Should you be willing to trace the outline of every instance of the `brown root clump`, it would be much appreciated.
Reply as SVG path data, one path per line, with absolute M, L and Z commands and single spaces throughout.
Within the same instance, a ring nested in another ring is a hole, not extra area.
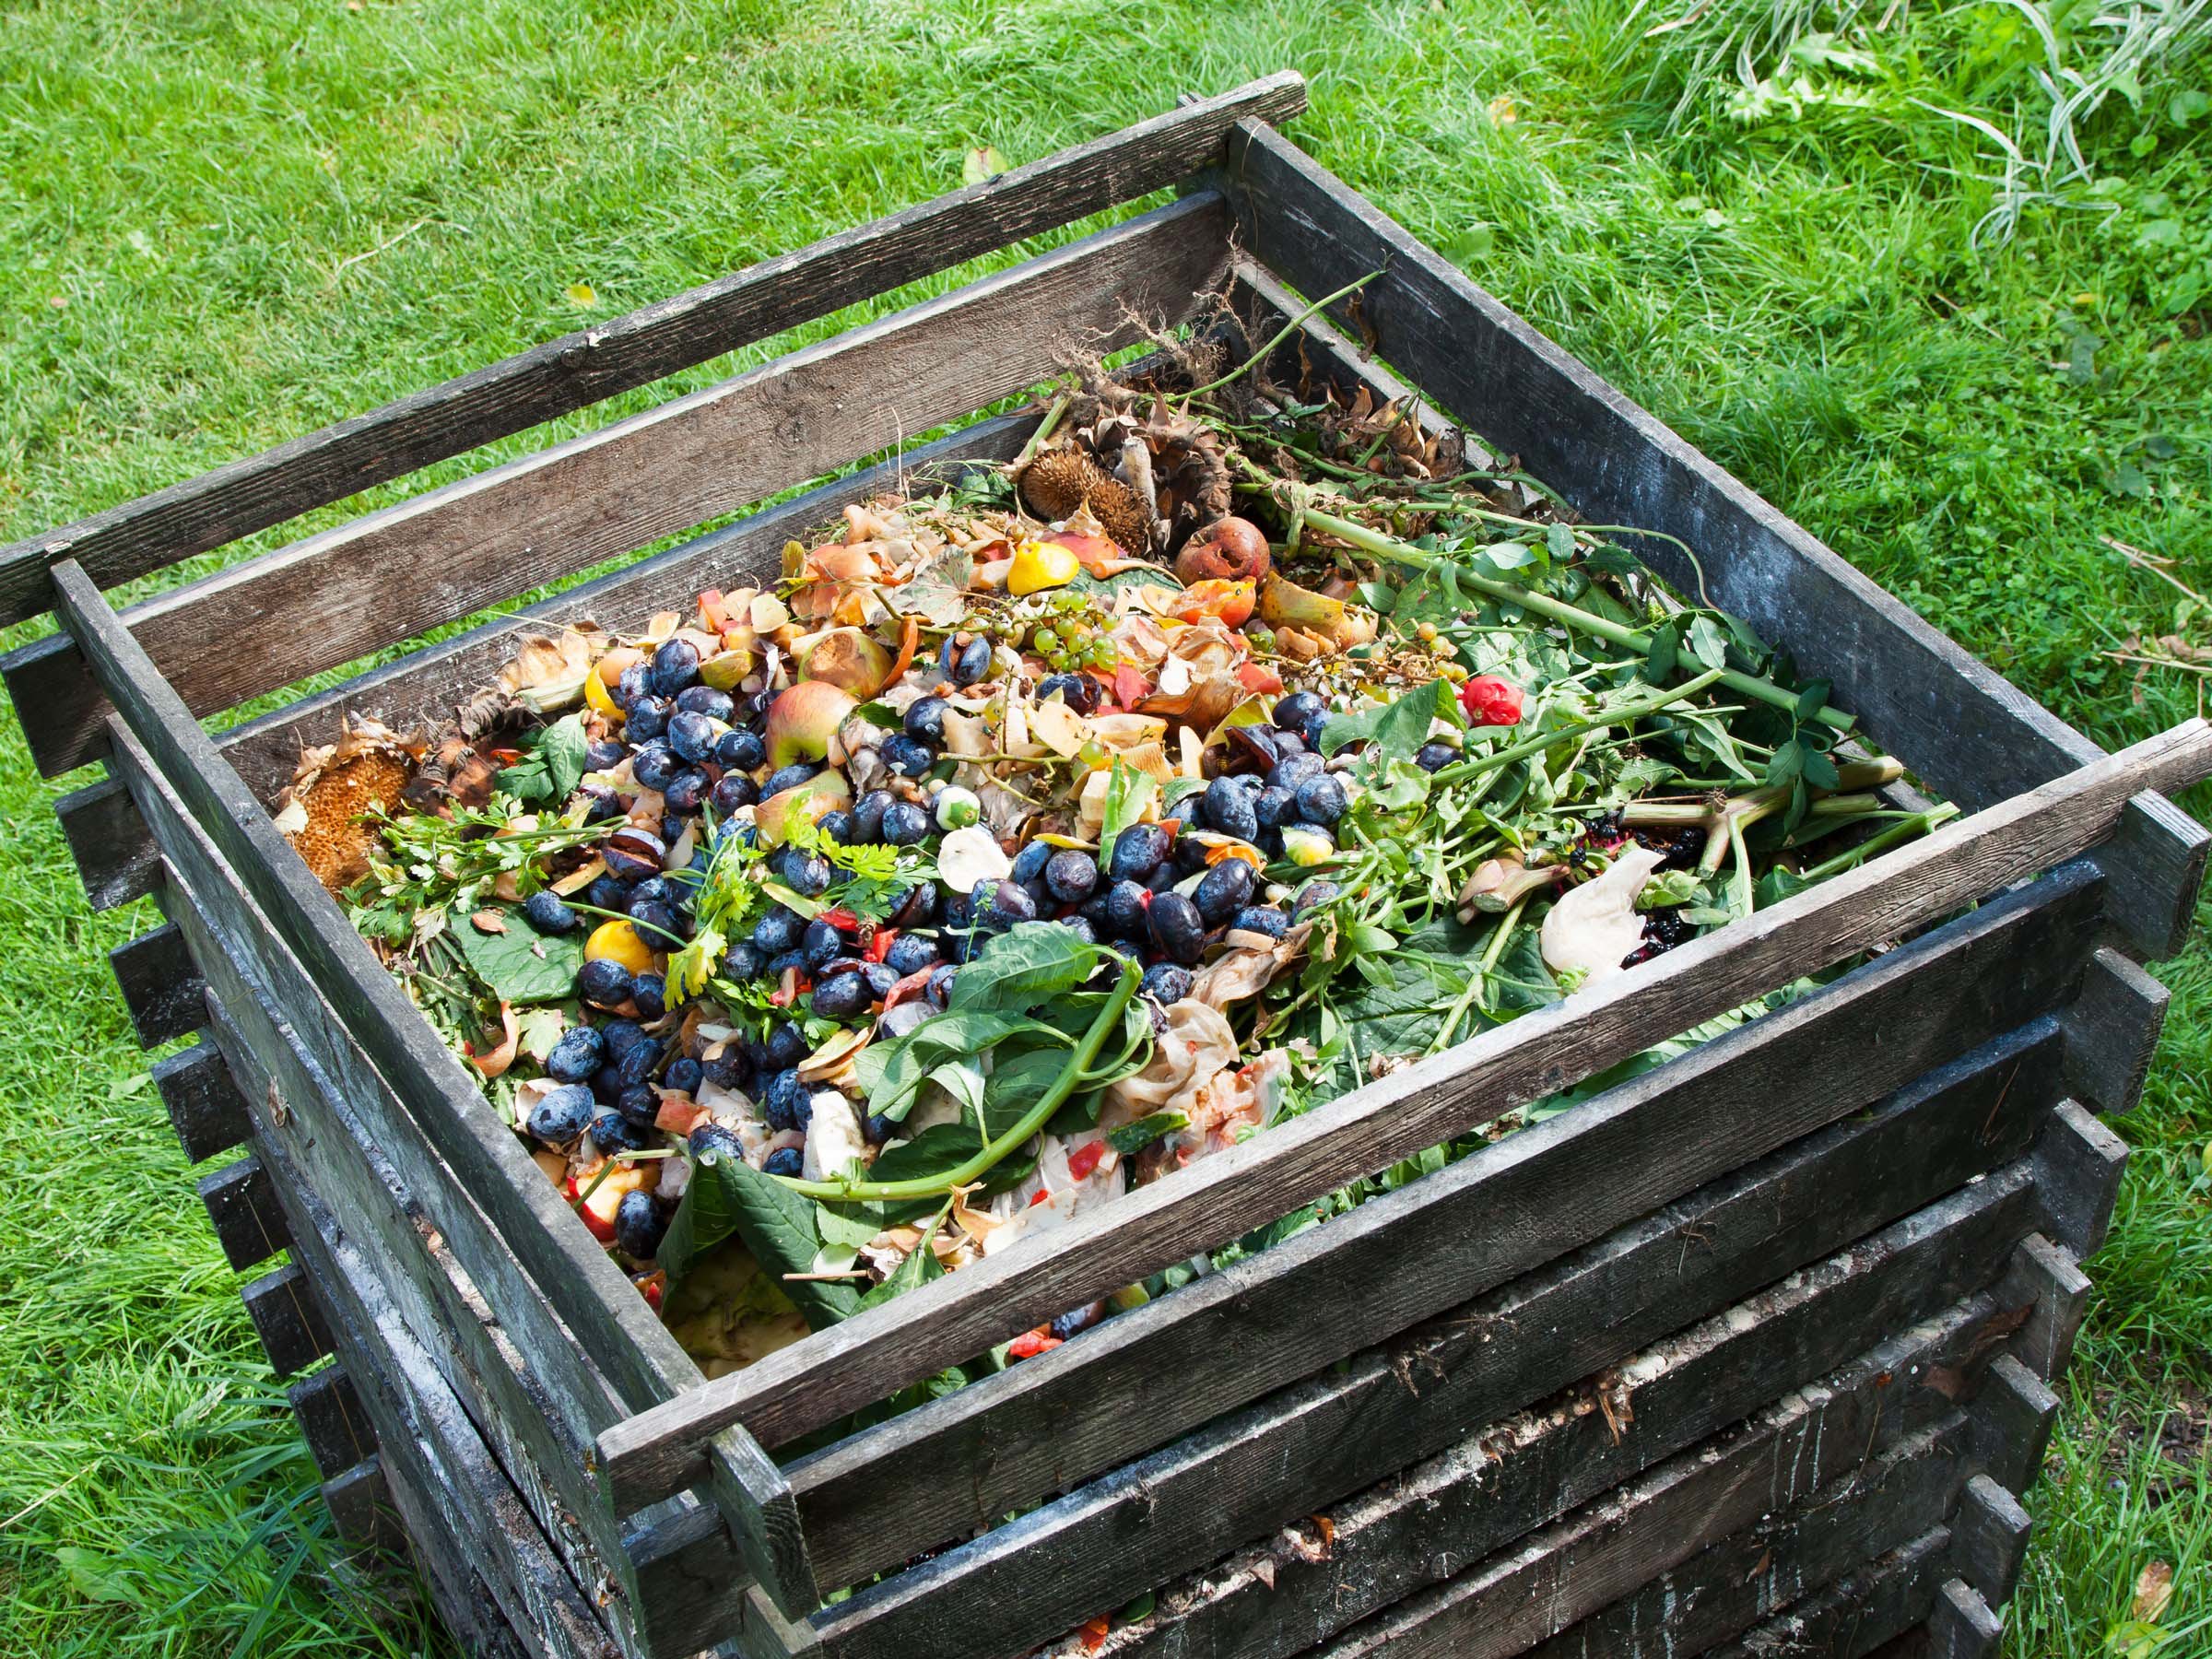
M 369 853 L 377 834 L 370 815 L 396 807 L 415 777 L 423 746 L 418 737 L 404 737 L 371 718 L 345 724 L 339 741 L 303 751 L 293 780 L 278 801 L 275 822 L 319 881 L 333 893 L 343 890 L 367 873 Z

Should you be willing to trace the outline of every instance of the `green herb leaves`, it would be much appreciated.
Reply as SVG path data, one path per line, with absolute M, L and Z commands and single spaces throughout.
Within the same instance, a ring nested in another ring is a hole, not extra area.
M 515 765 L 501 770 L 498 775 L 498 787 L 526 803 L 559 804 L 574 792 L 586 769 L 588 747 L 581 714 L 570 714 L 545 729 L 527 755 Z

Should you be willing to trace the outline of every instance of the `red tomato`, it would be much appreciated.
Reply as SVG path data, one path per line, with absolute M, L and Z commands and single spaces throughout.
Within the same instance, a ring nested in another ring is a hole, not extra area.
M 1061 1340 L 1051 1336 L 1042 1326 L 1018 1336 L 1009 1344 L 1008 1352 L 1012 1359 L 1025 1359 L 1032 1357 L 1061 1346 Z
M 1086 1144 L 1069 1156 L 1068 1168 L 1072 1178 L 1079 1182 L 1088 1177 L 1100 1162 L 1106 1149 L 1106 1143 L 1101 1139 Z
M 1470 722 L 1476 725 L 1499 726 L 1518 724 L 1523 717 L 1524 697 L 1521 688 L 1495 676 L 1477 676 L 1469 678 L 1462 686 L 1458 699 Z

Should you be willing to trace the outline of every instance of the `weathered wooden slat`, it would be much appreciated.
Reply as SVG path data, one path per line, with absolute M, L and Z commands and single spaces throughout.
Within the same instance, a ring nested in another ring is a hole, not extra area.
M 1998 1357 L 1990 1367 L 1976 1397 L 1977 1463 L 2010 1491 L 2024 1491 L 2039 1471 L 2056 1421 L 2059 1403 L 2055 1394 L 2011 1351 Z M 2024 1346 L 2016 1337 L 2014 1347 Z
M 2017 1588 L 2033 1522 L 2013 1493 L 1988 1474 L 1977 1474 L 1968 1483 L 1953 1522 L 1953 1564 L 1961 1578 L 1994 1608 L 2006 1605 Z
M 151 890 L 159 860 L 130 806 L 126 794 L 110 778 L 58 796 L 53 807 L 83 883 L 90 908 L 97 912 L 113 908 Z
M 1823 1131 L 1386 1345 L 1286 1390 L 999 1528 L 824 1609 L 810 1620 L 832 1659 L 875 1659 L 941 1646 L 950 1631 L 990 1628 L 998 1652 L 1015 1653 L 1183 1570 L 1442 1449 L 1467 1430 L 1551 1394 L 1910 1212 L 2027 1147 L 2048 1113 L 2006 1082 L 2008 1065 L 1946 1069 L 1861 1117 Z M 2030 1164 L 2012 1162 L 1966 1191 L 1968 1203 L 1993 1211 L 1984 1260 L 1966 1266 L 1985 1281 L 2038 1218 Z
M 165 924 L 109 950 L 109 960 L 142 1047 L 152 1048 L 196 1031 L 206 1023 L 205 983 L 173 924 Z
M 2003 1622 L 1976 1592 L 1962 1580 L 1953 1578 L 1940 1586 L 1926 1628 L 1927 1659 L 1997 1659 L 2002 1648 Z
M 374 1453 L 325 1480 L 320 1489 L 337 1536 L 354 1549 L 390 1554 L 405 1548 L 405 1533 L 392 1501 L 381 1461 Z
M 229 1266 L 241 1271 L 259 1265 L 283 1251 L 288 1242 L 283 1215 L 278 1207 L 267 1170 L 257 1157 L 250 1155 L 200 1179 L 196 1189 Z
M 2011 799 L 1613 980 L 1423 1061 L 1075 1220 L 831 1328 L 606 1432 L 601 1460 L 615 1491 L 641 1504 L 703 1479 L 706 1441 L 733 1422 L 744 1422 L 764 1444 L 777 1444 L 1072 1307 L 1230 1238 L 1300 1204 L 1603 1069 L 1757 993 L 1923 925 L 1960 904 L 2068 857 L 2102 839 L 2134 794 L 2194 780 L 2212 762 L 2212 728 L 2194 723 Z
M 2152 794 L 2137 797 L 2124 815 L 2102 856 L 2113 881 L 2112 916 L 2117 932 L 2134 954 L 2145 960 L 2164 960 L 2180 953 L 2193 931 L 2197 896 L 2205 879 L 2207 853 L 2212 852 L 2212 832 L 2162 795 Z
M 313 879 L 83 572 L 65 560 L 53 572 L 66 620 L 146 756 L 141 775 L 162 778 L 321 994 L 313 1006 L 282 1006 L 306 1030 L 328 1005 L 374 1071 L 381 1074 L 451 1172 L 443 1185 L 475 1200 L 555 1309 L 631 1404 L 668 1399 L 700 1374 L 548 1182 L 320 885 Z
M 2071 1100 L 2062 1103 L 2058 1112 L 2058 1132 L 2044 1148 L 2038 1182 L 2045 1194 L 2050 1235 L 2078 1261 L 2088 1259 L 2102 1243 L 2128 1156 L 2127 1145 L 2091 1114 Z
M 1949 1531 L 1938 1526 L 1841 1579 L 1829 1588 L 1777 1614 L 1737 1639 L 1713 1648 L 1705 1659 L 1855 1659 L 1877 1651 L 1888 1654 L 1888 1643 L 1924 1617 L 1948 1570 Z
M 2105 948 L 2096 953 L 2066 1022 L 2068 1074 L 2076 1093 L 2097 1111 L 2116 1113 L 2130 1111 L 2140 1098 L 2159 1038 L 2170 998 L 2166 987 L 2116 949 Z
M 446 1202 L 443 1227 L 424 1215 L 392 1159 L 416 1170 L 442 1168 L 373 1077 L 347 1100 L 301 1045 L 298 1030 L 277 1020 L 250 968 L 290 958 L 265 938 L 232 947 L 222 930 L 223 907 L 172 868 L 167 877 L 180 920 L 209 970 L 218 1003 L 212 1036 L 247 1088 L 259 1144 L 280 1177 L 343 1207 L 348 1228 L 373 1243 L 385 1266 L 383 1292 L 468 1414 L 574 1576 L 600 1587 L 607 1618 L 622 1630 L 654 1609 L 635 1593 L 618 1525 L 601 1506 L 587 1466 L 593 1428 L 621 1417 L 620 1403 L 472 1206 Z M 727 1533 L 717 1529 L 693 1546 L 700 1614 L 727 1623 L 738 1574 Z M 198 845 L 181 834 L 171 798 L 149 789 L 150 815 L 182 849 Z M 243 895 L 227 888 L 233 928 L 256 921 Z M 200 880 L 224 880 L 201 846 L 194 865 Z M 126 768 L 139 751 L 124 732 L 116 740 Z M 472 1277 L 463 1261 L 486 1264 L 484 1278 Z
M 124 620 L 195 715 L 217 712 L 732 511 L 1019 392 L 1052 372 L 1069 338 L 1095 339 L 1109 348 L 1135 339 L 1138 318 L 1186 319 L 1227 268 L 1226 217 L 1218 196 L 1194 195 L 725 382 L 221 571 L 125 610 Z M 105 714 L 81 654 L 60 634 L 0 661 L 36 762 L 48 776 L 95 757 Z
M 287 1388 L 287 1397 L 318 1470 L 328 1478 L 342 1472 L 375 1452 L 375 1432 L 343 1363 L 333 1362 Z
M 446 1630 L 470 1659 L 547 1659 L 545 1647 L 534 1641 L 527 1647 L 506 1617 L 488 1583 L 461 1549 L 411 1547 L 411 1555 Z M 441 1524 L 433 1503 L 413 1490 L 406 1477 L 387 1465 L 385 1475 L 388 1492 L 413 1545 L 416 1538 L 439 1539 Z
M 331 1343 L 352 1375 L 375 1430 L 380 1461 L 391 1472 L 394 1496 L 406 1493 L 417 1506 L 408 1525 L 425 1552 L 443 1551 L 464 1558 L 484 1579 L 512 1627 L 533 1637 L 531 1650 L 552 1659 L 622 1659 L 622 1655 L 481 1440 L 462 1406 L 386 1297 L 376 1267 L 349 1239 L 345 1226 L 303 1182 L 279 1182 L 298 1254 L 311 1266 L 319 1294 L 325 1298 Z M 281 1151 L 265 1145 L 262 1154 L 281 1164 Z
M 1516 1416 L 1478 1429 L 1436 1457 L 1329 1508 L 1329 1547 L 1315 1548 L 1312 1526 L 1295 1527 L 1164 1589 L 1151 1618 L 1110 1638 L 1111 1659 L 1269 1659 L 1294 1653 L 1459 1571 L 1815 1379 L 1828 1395 L 1864 1396 L 1896 1434 L 1916 1430 L 1971 1395 L 1981 1430 L 1995 1384 L 1982 1370 L 2011 1315 L 1984 1290 L 1945 1307 L 1988 1253 L 1971 1235 L 1996 1215 L 1968 1197 L 1947 1199 Z M 1051 1659 L 1075 1659 L 1079 1638 L 1055 1644 Z M 1853 1359 L 1866 1332 L 1897 1332 Z M 1785 1478 L 1799 1488 L 1811 1477 L 1794 1459 Z
M 1137 1311 L 1076 1342 L 882 1424 L 793 1465 L 789 1475 L 825 1583 L 850 1583 L 941 1541 L 949 1527 L 980 1528 L 1019 1503 L 1070 1485 L 1583 1244 L 1727 1171 L 1877 1100 L 1896 1087 L 2035 1017 L 2067 996 L 2097 928 L 2100 879 L 2077 864 L 1857 969 L 1826 991 L 1392 1194 Z M 1853 1061 L 1816 1090 L 1796 1086 L 1828 1063 L 1840 1032 L 1881 1031 L 1878 1044 L 1852 1040 Z M 2014 1064 L 2049 1065 L 2050 1030 L 2022 1032 Z M 1147 1396 L 1144 1413 L 1088 1411 L 1088 1401 Z M 1377 1261 L 1420 1261 L 1420 1274 L 1375 1275 Z
M 1160 189 L 1218 159 L 1223 136 L 1238 119 L 1282 122 L 1305 109 L 1303 77 L 1285 70 L 752 266 L 156 493 L 0 550 L 0 627 L 26 618 L 51 605 L 45 570 L 66 554 L 106 588 L 681 370 L 994 250 Z
M 1761 1521 L 1757 1471 L 1745 1471 L 1736 1494 L 1717 1490 L 1732 1484 L 1708 1467 L 1688 1472 L 1670 1487 L 1652 1489 L 1667 1471 L 1555 1529 L 1558 1536 L 1535 1541 L 1493 1572 L 1477 1572 L 1409 1631 L 1411 1640 L 1390 1642 L 1393 1614 L 1329 1652 L 1333 1659 L 1351 1659 L 1389 1644 L 1394 1657 L 1464 1653 L 1469 1659 L 1526 1652 L 1527 1659 L 1662 1659 L 1677 1653 L 1698 1653 L 1750 1627 L 1771 1609 L 1830 1583 L 1945 1520 L 1966 1477 L 1959 1459 L 1968 1436 L 1964 1414 L 1956 1413 L 1866 1465 L 1846 1453 L 1842 1474 L 1783 1513 Z M 1519 1647 L 1517 1633 L 1553 1626 L 1609 1591 L 1625 1591 L 1618 1599 L 1547 1639 Z M 1718 1459 L 1723 1467 L 1751 1449 L 1732 1444 Z M 1429 1608 L 1409 1606 L 1403 1617 L 1409 1624 Z
M 2026 1241 L 2008 1272 L 2005 1293 L 2011 1305 L 2030 1310 L 2014 1348 L 2025 1367 L 2037 1378 L 2048 1383 L 2062 1376 L 2070 1359 L 2074 1341 L 2086 1311 L 2090 1285 L 2071 1253 L 2039 1233 Z
M 195 1163 L 242 1144 L 251 1130 L 245 1106 L 218 1052 L 205 1038 L 188 1048 L 154 1063 L 150 1072 L 187 1159 Z
M 241 1294 L 276 1376 L 281 1379 L 301 1371 L 332 1350 L 326 1319 L 302 1267 L 293 1262 L 272 1271 L 245 1285 Z

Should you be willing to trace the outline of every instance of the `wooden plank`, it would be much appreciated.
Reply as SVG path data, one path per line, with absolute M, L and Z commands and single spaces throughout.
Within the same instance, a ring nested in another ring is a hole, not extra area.
M 587 1466 L 592 1430 L 622 1415 L 618 1400 L 472 1206 L 445 1206 L 443 1227 L 423 1213 L 393 1161 L 438 1169 L 420 1136 L 378 1084 L 346 1100 L 246 972 L 255 950 L 224 945 L 194 883 L 171 871 L 179 919 L 211 968 L 219 1003 L 212 1033 L 252 1100 L 256 1136 L 281 1185 L 308 1186 L 344 1207 L 347 1225 L 379 1252 L 384 1294 L 466 1411 L 574 1577 L 595 1585 L 606 1618 L 624 1632 L 656 1611 L 637 1591 L 618 1525 L 601 1505 Z M 740 1575 L 727 1532 L 718 1528 L 693 1547 L 698 1615 L 728 1624 Z M 150 817 L 167 825 L 171 807 L 156 794 Z M 486 1265 L 481 1280 L 465 1270 L 464 1259 Z M 373 1132 L 362 1114 L 376 1114 L 387 1127 Z
M 268 1172 L 258 1158 L 250 1155 L 200 1179 L 196 1188 L 229 1266 L 242 1272 L 283 1252 L 288 1242 L 283 1217 L 277 1206 Z
M 1371 271 L 1381 274 L 1359 292 L 1355 326 L 1375 349 L 1500 453 L 1512 453 L 1593 523 L 1628 524 L 1679 538 L 1697 550 L 1712 601 L 1744 617 L 1765 641 L 1790 648 L 1804 673 L 1833 682 L 1837 700 L 1946 794 L 1972 808 L 1990 805 L 2093 759 L 2096 747 L 1953 644 L 1763 500 L 1530 326 L 1293 145 L 1263 126 L 1246 123 L 1231 136 L 1219 184 L 1236 207 L 1241 247 L 1309 296 L 1323 296 Z M 1684 593 L 1698 593 L 1697 571 L 1657 535 L 1630 539 L 1638 554 Z
M 389 1495 L 381 1460 L 372 1453 L 359 1463 L 323 1482 L 321 1491 L 337 1536 L 354 1549 L 390 1554 L 404 1547 L 405 1535 Z
M 1707 1659 L 1855 1659 L 1879 1649 L 1924 1617 L 1948 1569 L 1949 1533 L 1947 1527 L 1937 1527 L 1850 1574 L 1830 1587 L 1777 1614 L 1737 1639 L 1712 1649 Z
M 1994 1608 L 2008 1603 L 2017 1588 L 2033 1523 L 2014 1494 L 1987 1474 L 1977 1474 L 1968 1482 L 1953 1522 L 1953 1563 L 1960 1578 Z
M 1303 77 L 1285 70 L 779 256 L 205 475 L 0 551 L 0 626 L 21 620 L 52 605 L 45 571 L 63 554 L 75 559 L 104 588 L 687 368 L 1022 240 L 1170 185 L 1218 158 L 1224 135 L 1238 119 L 1282 122 L 1306 108 Z
M 1221 199 L 1209 194 L 1185 199 L 686 396 L 228 569 L 127 609 L 123 619 L 195 715 L 219 711 L 753 502 L 1016 394 L 1052 373 L 1069 338 L 1112 348 L 1138 337 L 1136 318 L 1182 321 L 1227 269 L 1227 220 Z M 0 660 L 36 763 L 49 776 L 96 756 L 105 716 L 82 656 L 59 634 Z
M 791 1478 L 824 1582 L 848 1583 L 1100 1471 L 1585 1243 L 1739 1165 L 1872 1103 L 1903 1083 L 2035 1017 L 2065 995 L 2098 924 L 2099 877 L 2077 864 L 1857 969 L 1822 994 L 1740 1029 L 1688 1055 L 1272 1250 L 1112 1321 L 1083 1339 L 867 1430 L 793 1465 Z M 2012 1063 L 2035 1072 L 2052 1063 L 2053 1029 L 2046 1023 L 2008 1039 Z M 1853 1032 L 1853 1063 L 1815 1091 L 1796 1084 L 1825 1068 L 1841 1032 Z M 1143 1413 L 1091 1412 L 1088 1401 L 1144 1396 Z M 1420 1261 L 1420 1274 L 1376 1274 L 1381 1261 Z M 1161 1375 L 1180 1379 L 1173 1391 L 1150 1386 Z
M 287 1397 L 316 1466 L 327 1477 L 339 1474 L 375 1451 L 375 1433 L 344 1364 L 333 1362 L 287 1388 Z
M 331 1342 L 324 1316 L 302 1267 L 289 1263 L 248 1283 L 241 1293 L 276 1375 L 281 1379 L 300 1371 L 331 1351 Z
M 2014 1347 L 2023 1365 L 2036 1377 L 2049 1383 L 2063 1374 L 2069 1361 L 2074 1340 L 2085 1313 L 2090 1286 L 2072 1254 L 2039 1233 L 2026 1241 L 2009 1269 L 2004 1293 L 2012 1306 L 2029 1310 Z
M 437 1540 L 441 1535 L 434 1506 L 389 1466 L 385 1468 L 387 1490 L 407 1533 L 412 1561 L 448 1634 L 470 1659 L 547 1659 L 544 1646 L 534 1643 L 527 1647 L 506 1618 L 488 1583 L 459 1549 L 416 1544 L 416 1539 Z
M 321 886 L 314 880 L 81 571 L 65 560 L 54 571 L 65 617 L 143 751 L 128 759 L 143 782 L 161 778 L 290 951 L 319 994 L 313 1006 L 284 1006 L 306 1029 L 330 1007 L 342 1027 L 334 1046 L 344 1051 L 352 1040 L 451 1171 L 443 1185 L 472 1199 L 627 1402 L 662 1401 L 700 1380 L 699 1371 L 543 1175 Z
M 1981 1596 L 1961 1580 L 1951 1579 L 1940 1587 L 1927 1622 L 1927 1653 L 1931 1659 L 1997 1659 L 2002 1648 L 2003 1624 Z
M 1295 1525 L 1162 1591 L 1151 1618 L 1109 1638 L 1109 1659 L 1268 1659 L 1290 1653 L 1460 1571 L 1524 1535 L 1818 1379 L 1819 1394 L 1851 1399 L 1896 1436 L 1914 1431 L 1973 1396 L 1978 1430 L 1990 1389 L 1981 1371 L 2008 1314 L 1986 1291 L 1944 1305 L 1971 1288 L 1971 1264 L 1993 1259 L 1976 1231 L 2002 1214 L 1956 1196 L 1860 1242 L 1523 1412 L 1477 1429 L 1441 1453 L 1328 1509 L 1328 1548 L 1317 1548 L 1313 1524 Z M 1794 1459 L 1777 1468 L 1771 1502 L 1818 1478 Z M 1858 1445 L 1831 1406 L 1832 1446 Z M 1078 1636 L 1053 1645 L 1051 1659 L 1073 1659 L 1084 1644 Z M 1896 1332 L 1853 1357 L 1870 1333 Z
M 2080 994 L 2066 1018 L 2068 1075 L 2076 1093 L 2098 1112 L 2127 1112 L 2140 1098 L 2156 1050 L 2170 1000 L 2166 987 L 2116 949 L 2099 949 L 2091 962 Z
M 2147 785 L 2176 787 L 2212 766 L 2212 729 L 2195 722 L 1971 817 L 1645 965 L 1395 1073 L 1179 1173 L 841 1324 L 606 1432 L 601 1460 L 615 1490 L 641 1504 L 699 1482 L 712 1434 L 740 1420 L 770 1446 L 796 1436 L 1050 1317 L 1231 1238 L 1304 1202 L 1598 1072 L 1756 994 L 1924 925 L 1961 903 L 2053 865 L 2103 838 L 2129 798 Z
M 1468 1430 L 1542 1399 L 1923 1206 L 2025 1147 L 2047 1112 L 2004 1088 L 2008 1067 L 1933 1078 L 1858 1118 L 1831 1127 L 1390 1343 L 1221 1419 L 1181 1441 L 814 1615 L 813 1622 L 832 1659 L 876 1659 L 943 1646 L 950 1631 L 989 1627 L 1000 1652 L 1015 1653 L 1178 1572 L 1443 1449 Z M 1994 1276 L 2010 1243 L 2037 1223 L 2030 1165 L 2017 1160 L 1989 1174 L 1960 1195 L 1972 1207 L 1995 1211 L 1979 1273 Z
M 113 908 L 151 890 L 159 862 L 122 787 L 110 778 L 58 796 L 53 806 L 67 845 L 80 875 L 90 908 L 97 912 Z
M 165 924 L 109 950 L 110 964 L 126 1005 L 137 1040 L 144 1048 L 155 1047 L 198 1030 L 205 1023 L 204 982 L 173 924 Z
M 2205 878 L 2207 853 L 2212 851 L 2212 833 L 2166 797 L 2152 793 L 2133 801 L 2101 855 L 2113 880 L 2112 910 L 2114 924 L 2133 953 L 2145 960 L 2164 960 L 2181 953 L 2194 928 L 2197 899 Z
M 188 1048 L 156 1061 L 149 1071 L 188 1160 L 195 1163 L 242 1144 L 251 1130 L 245 1107 L 218 1051 L 204 1038 Z
M 823 1586 L 818 1583 L 791 1483 L 772 1459 L 747 1433 L 726 1431 L 712 1444 L 712 1488 L 716 1508 L 729 1517 L 742 1562 L 780 1609 L 800 1616 L 822 1602 Z
M 2054 1394 L 2011 1351 L 1996 1357 L 1976 1394 L 1977 1463 L 2010 1491 L 2024 1491 L 2039 1472 L 2056 1421 L 2059 1403 Z
M 353 1242 L 346 1226 L 304 1182 L 279 1182 L 298 1253 L 312 1266 L 315 1284 L 328 1300 L 327 1315 L 334 1345 L 354 1378 L 377 1434 L 379 1460 L 396 1475 L 392 1486 L 417 1500 L 408 1528 L 422 1551 L 458 1556 L 481 1573 L 512 1628 L 532 1636 L 532 1650 L 552 1659 L 624 1659 L 485 1445 L 461 1406 L 385 1294 L 376 1267 Z M 264 1155 L 280 1160 L 276 1147 L 263 1147 Z
M 1697 1653 L 1743 1632 L 1773 1608 L 1838 1580 L 1852 1569 L 1943 1523 L 1960 1491 L 1967 1423 L 1955 1412 L 1947 1422 L 1913 1436 L 1865 1466 L 1847 1453 L 1844 1473 L 1782 1514 L 1761 1517 L 1752 1473 L 1748 1498 L 1700 1508 L 1695 1494 L 1726 1485 L 1710 1467 L 1690 1472 L 1671 1488 L 1651 1491 L 1658 1477 L 1555 1530 L 1557 1535 L 1515 1552 L 1510 1568 L 1442 1605 L 1393 1652 L 1407 1657 L 1464 1653 L 1471 1659 L 1525 1651 L 1530 1659 L 1592 1659 Z M 1515 1633 L 1557 1625 L 1612 1589 L 1625 1591 L 1613 1603 L 1524 1649 L 1506 1646 Z M 1381 1643 L 1363 1632 L 1328 1651 L 1334 1659 L 1372 1653 Z M 1519 1607 L 1497 1605 L 1516 1591 L 1526 1600 Z M 1722 1465 L 1748 1449 L 1733 1446 L 1720 1454 Z M 1664 1561 L 1667 1570 L 1646 1578 L 1647 1570 Z M 1741 1530 L 1708 1543 L 1731 1524 Z M 1392 1627 L 1387 1615 L 1375 1634 Z
M 2059 1107 L 2053 1134 L 2040 1155 L 2039 1186 L 2043 1194 L 2050 1236 L 2080 1262 L 2093 1255 L 2103 1241 L 2128 1155 L 2128 1147 L 2104 1124 L 2070 1100 Z

